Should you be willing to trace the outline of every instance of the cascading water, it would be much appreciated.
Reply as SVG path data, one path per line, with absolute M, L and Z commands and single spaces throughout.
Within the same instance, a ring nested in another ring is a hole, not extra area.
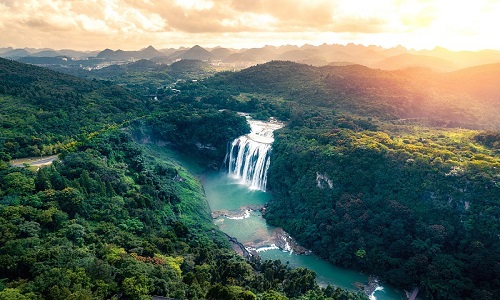
M 242 183 L 247 185 L 250 189 L 266 191 L 267 173 L 270 163 L 270 157 L 271 145 L 274 140 L 273 135 L 273 131 L 282 127 L 282 124 L 275 122 L 264 122 L 248 119 L 251 129 L 251 133 L 247 135 L 241 136 L 233 141 L 227 155 L 228 169 L 228 174 Z
M 291 267 L 306 267 L 316 272 L 318 282 L 322 285 L 330 284 L 351 290 L 359 282 L 369 282 L 368 276 L 352 271 L 338 268 L 310 253 L 305 249 L 301 249 L 285 231 L 268 225 L 262 217 L 261 207 L 272 200 L 272 195 L 264 192 L 255 192 L 248 189 L 255 189 L 265 191 L 272 143 L 274 142 L 273 131 L 284 126 L 273 121 L 269 122 L 263 122 L 247 119 L 251 128 L 250 134 L 239 137 L 227 145 L 226 157 L 222 169 L 230 174 L 204 174 L 204 187 L 207 198 L 213 212 L 214 221 L 221 230 L 239 242 L 237 247 L 244 253 L 257 254 L 264 260 L 280 260 Z M 382 291 L 380 286 L 368 296 L 381 300 L 387 300 L 402 299 L 398 293 L 385 286 Z M 316 177 L 319 183 L 319 187 L 328 187 L 330 179 L 324 175 L 318 173 Z M 246 185 L 234 185 L 233 178 Z M 298 255 L 305 252 L 312 255 Z

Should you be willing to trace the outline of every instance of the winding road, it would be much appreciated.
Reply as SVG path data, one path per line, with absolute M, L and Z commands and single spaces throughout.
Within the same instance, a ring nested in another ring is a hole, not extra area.
M 30 166 L 39 166 L 48 165 L 58 158 L 58 156 L 57 155 L 54 155 L 50 156 L 38 159 L 27 159 L 23 161 L 22 159 L 18 159 L 12 162 L 11 163 L 12 166 L 17 167 L 24 167 L 25 162 L 26 163 Z

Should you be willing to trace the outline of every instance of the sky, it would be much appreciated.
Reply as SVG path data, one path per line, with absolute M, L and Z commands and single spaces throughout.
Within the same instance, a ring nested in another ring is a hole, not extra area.
M 152 45 L 157 49 L 199 45 L 206 47 L 252 48 L 266 45 L 341 44 L 350 43 L 391 47 L 399 45 L 415 49 L 431 49 L 438 46 L 454 50 L 500 49 L 500 0 L 0 0 L 0 47 L 90 50 L 109 49 L 136 50 Z

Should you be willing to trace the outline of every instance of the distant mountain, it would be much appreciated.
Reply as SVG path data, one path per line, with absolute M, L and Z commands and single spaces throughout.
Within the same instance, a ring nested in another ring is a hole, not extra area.
M 31 56 L 38 57 L 55 57 L 60 56 L 62 55 L 58 52 L 54 50 L 45 50 L 37 52 L 31 54 Z
M 321 52 L 317 49 L 304 49 L 306 50 L 298 49 L 294 49 L 296 50 L 292 50 L 282 53 L 279 57 L 280 60 L 299 61 L 313 57 L 321 57 Z
M 242 61 L 251 62 L 264 62 L 279 58 L 278 57 L 277 53 L 273 51 L 268 48 L 253 48 L 248 50 L 237 53 L 232 54 L 225 59 L 224 58 L 224 62 L 238 62 Z
M 213 59 L 218 60 L 222 60 L 226 58 L 233 53 L 234 53 L 234 51 L 226 48 L 216 48 L 209 52 L 211 52 Z
M 195 45 L 195 46 L 187 50 L 177 52 L 170 56 L 169 58 L 173 60 L 198 60 L 207 61 L 213 59 L 213 56 L 211 52 L 210 52 L 198 45 Z
M 269 50 L 272 52 L 278 54 L 282 54 L 289 51 L 297 50 L 301 49 L 299 46 L 295 45 L 291 45 L 273 46 L 267 45 L 262 48 L 265 49 Z
M 278 56 L 278 60 L 290 61 L 316 66 L 323 66 L 328 64 L 328 62 L 319 49 L 313 48 L 307 49 L 296 49 L 287 51 Z
M 13 59 L 23 57 L 30 56 L 31 53 L 24 49 L 13 49 L 15 50 L 8 51 L 4 53 L 1 54 L 0 57 Z
M 435 71 L 449 71 L 456 70 L 457 66 L 453 62 L 436 57 L 432 56 L 422 55 L 418 55 L 405 53 L 401 54 L 387 58 L 371 66 L 380 69 L 389 70 L 393 70 L 416 67 L 423 68 L 427 68 L 431 69 Z
M 151 45 L 146 48 L 136 52 L 138 54 L 138 58 L 141 59 L 148 59 L 156 57 L 164 56 L 164 53 L 161 52 L 157 50 L 152 46 Z
M 426 55 L 440 58 L 442 59 L 451 61 L 460 68 L 466 68 L 474 66 L 496 63 L 500 63 L 500 51 L 493 50 L 471 51 L 452 51 L 441 47 L 437 47 L 431 50 L 412 51 L 411 53 L 422 55 Z
M 160 49 L 159 51 L 164 54 L 168 56 L 174 53 L 180 49 L 168 48 L 166 49 Z
M 79 51 L 68 49 L 60 49 L 62 50 L 58 50 L 57 52 L 64 56 L 73 57 L 79 59 L 83 58 L 94 57 L 97 55 L 98 55 L 99 51 Z
M 0 48 L 0 54 L 1 54 L 14 50 L 12 47 L 8 47 L 4 48 Z
M 477 66 L 453 72 L 448 75 L 455 84 L 450 87 L 458 90 L 475 96 L 478 98 L 484 99 L 485 102 L 489 102 L 498 108 L 500 105 L 500 63 L 492 64 Z
M 114 51 L 110 49 L 106 49 L 97 54 L 97 57 L 102 59 L 126 61 L 136 59 L 150 59 L 152 58 L 166 56 L 165 54 L 157 50 L 153 46 L 148 46 L 147 48 L 137 51 L 128 51 L 118 50 Z
M 98 53 L 96 57 L 98 58 L 109 59 L 114 59 L 116 56 L 117 55 L 116 52 L 108 48 Z

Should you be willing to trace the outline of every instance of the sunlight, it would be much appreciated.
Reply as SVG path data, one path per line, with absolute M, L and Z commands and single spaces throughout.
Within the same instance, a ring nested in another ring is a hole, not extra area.
M 177 5 L 187 9 L 203 10 L 207 10 L 212 8 L 214 5 L 213 1 L 207 0 L 177 0 L 175 1 Z

